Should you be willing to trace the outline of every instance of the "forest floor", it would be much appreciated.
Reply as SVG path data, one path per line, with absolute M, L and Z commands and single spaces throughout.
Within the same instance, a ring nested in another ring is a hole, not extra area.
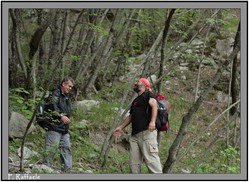
M 129 173 L 129 145 L 128 140 L 131 130 L 130 126 L 124 129 L 122 137 L 118 139 L 116 139 L 110 150 L 107 160 L 104 166 L 102 166 L 103 160 L 100 156 L 101 149 L 108 132 L 112 125 L 112 121 L 99 125 L 96 122 L 96 117 L 89 116 L 89 123 L 92 123 L 86 128 L 82 129 L 78 129 L 75 127 L 77 123 L 72 125 L 71 134 L 72 152 L 74 164 L 73 169 L 73 173 L 82 173 L 85 171 L 89 170 L 94 173 Z M 180 149 L 179 156 L 183 156 L 181 160 L 177 162 L 171 173 L 188 173 L 193 169 L 195 169 L 198 162 L 213 141 L 218 131 L 225 125 L 226 115 L 223 116 L 203 134 L 202 133 L 217 116 L 227 107 L 227 103 L 217 101 L 216 96 L 216 92 L 212 91 L 204 101 L 200 108 L 193 117 L 183 141 Z M 183 116 L 187 113 L 189 109 L 193 104 L 195 95 L 194 91 L 194 87 L 197 75 L 197 71 L 186 71 L 187 79 L 180 80 L 176 77 L 170 77 L 170 85 L 164 85 L 165 87 L 164 96 L 165 94 L 171 103 L 170 118 L 170 129 L 167 133 L 161 132 L 160 155 L 162 166 L 166 162 L 168 155 L 169 149 L 178 133 L 179 128 L 181 124 Z M 39 128 L 37 132 L 30 134 L 27 139 L 27 143 L 33 143 L 32 145 L 28 145 L 32 150 L 41 151 L 44 144 L 44 132 Z M 10 152 L 11 156 L 15 155 L 16 149 L 20 146 L 21 140 L 17 139 L 9 142 Z M 214 76 L 215 72 L 203 69 L 201 78 L 210 78 Z M 219 160 L 214 158 L 216 155 L 215 150 L 219 146 L 214 146 L 211 151 L 215 151 L 212 155 L 207 157 L 207 160 Z M 185 155 L 184 153 L 191 144 L 201 133 L 202 135 L 200 138 L 189 150 Z M 112 109 L 108 102 L 99 100 L 103 105 L 100 106 L 111 110 Z M 31 160 L 30 163 L 42 164 L 42 159 L 36 157 Z M 58 155 L 54 162 L 54 166 L 58 169 L 60 164 Z M 146 165 L 142 165 L 143 173 L 147 173 Z M 10 172 L 16 173 L 18 169 L 11 167 Z M 101 122 L 101 115 L 105 115 L 107 113 L 100 113 L 99 122 Z M 225 137 L 224 135 L 220 136 L 224 144 Z M 82 117 L 86 117 L 86 113 L 82 113 Z M 201 84 L 201 88 L 205 88 L 205 85 Z

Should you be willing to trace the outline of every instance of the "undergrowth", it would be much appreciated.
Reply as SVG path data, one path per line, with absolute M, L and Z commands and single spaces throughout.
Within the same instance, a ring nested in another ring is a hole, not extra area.
M 91 170 L 93 173 L 104 174 L 117 174 L 130 173 L 129 164 L 129 151 L 123 146 L 121 142 L 114 143 L 111 148 L 105 165 L 102 166 L 103 160 L 100 156 L 102 145 L 105 138 L 114 121 L 114 119 L 117 114 L 117 110 L 120 106 L 120 100 L 115 97 L 108 97 L 102 95 L 92 98 L 99 101 L 100 105 L 91 109 L 90 111 L 79 109 L 73 109 L 72 116 L 72 122 L 70 126 L 71 147 L 73 159 L 73 173 L 82 173 L 87 170 Z M 240 173 L 240 148 L 231 146 L 219 145 L 221 147 L 214 147 L 205 157 L 202 163 L 198 164 L 199 159 L 205 152 L 211 140 L 211 135 L 217 131 L 218 124 L 216 127 L 210 129 L 199 141 L 195 143 L 186 155 L 179 161 L 175 165 L 171 173 L 182 173 L 182 169 L 201 174 L 204 173 Z M 186 114 L 193 103 L 193 97 L 189 98 L 184 97 L 184 93 L 178 92 L 167 92 L 164 90 L 163 94 L 166 95 L 171 104 L 169 123 L 170 128 L 168 132 L 161 132 L 160 155 L 162 166 L 166 161 L 169 154 L 169 150 L 178 133 L 183 117 Z M 192 119 L 191 123 L 185 136 L 179 152 L 179 156 L 183 155 L 185 151 L 191 143 L 208 125 L 219 113 L 216 108 L 209 107 L 206 105 L 202 105 Z M 35 123 L 37 127 L 36 131 L 28 135 L 25 146 L 32 150 L 37 151 L 39 155 L 32 158 L 30 162 L 38 164 L 42 164 L 42 157 L 44 153 L 44 142 L 45 132 Z M 9 153 L 14 154 L 21 145 L 21 139 L 16 139 L 9 142 Z M 56 169 L 60 168 L 59 156 L 57 154 L 52 164 Z M 143 163 L 142 169 L 142 173 L 149 172 Z M 106 89 L 103 93 L 108 93 Z M 47 171 L 42 171 L 42 173 L 47 173 Z M 35 169 L 31 172 L 37 172 Z M 85 124 L 81 123 L 85 120 Z M 222 144 L 225 142 L 220 140 Z M 212 115 L 209 114 L 211 111 Z

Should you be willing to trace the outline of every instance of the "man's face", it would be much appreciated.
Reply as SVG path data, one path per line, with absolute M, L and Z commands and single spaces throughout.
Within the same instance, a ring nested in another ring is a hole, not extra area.
M 63 82 L 62 85 L 62 93 L 66 95 L 67 94 L 70 92 L 73 87 L 73 83 L 70 81 L 66 81 L 68 82 Z
M 136 82 L 135 80 L 134 87 L 134 91 L 138 93 L 145 90 L 145 86 L 144 85 L 141 81 L 137 80 Z
M 145 86 L 139 79 L 135 81 L 134 85 L 139 85 L 140 87 L 140 84 L 142 88 L 142 86 L 146 87 Z

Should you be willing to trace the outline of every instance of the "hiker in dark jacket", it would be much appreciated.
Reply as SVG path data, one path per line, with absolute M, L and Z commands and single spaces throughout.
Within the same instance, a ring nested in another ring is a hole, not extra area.
M 46 111 L 51 113 L 51 118 L 47 124 L 46 128 L 47 128 L 45 139 L 45 150 L 44 163 L 48 166 L 50 166 L 55 154 L 58 148 L 60 149 L 60 160 L 63 165 L 62 172 L 69 173 L 72 167 L 72 158 L 70 146 L 70 139 L 68 131 L 69 131 L 70 115 L 71 108 L 70 101 L 68 94 L 74 86 L 74 82 L 72 78 L 66 76 L 62 81 L 60 86 L 52 94 L 49 99 L 49 104 L 45 108 Z
M 130 111 L 130 115 L 126 117 L 126 119 L 115 129 L 113 134 L 118 137 L 121 136 L 122 129 L 129 125 L 131 122 L 132 126 L 132 132 L 129 140 L 130 144 L 130 168 L 132 173 L 141 173 L 141 165 L 144 160 L 150 173 L 162 173 L 162 168 L 158 152 L 157 133 L 155 122 L 156 122 L 157 113 L 158 109 L 157 105 L 156 96 L 151 92 L 150 86 L 150 82 L 145 78 L 141 78 L 135 82 L 134 90 L 138 95 L 132 103 Z M 148 115 L 147 112 L 148 106 L 150 107 L 151 111 Z

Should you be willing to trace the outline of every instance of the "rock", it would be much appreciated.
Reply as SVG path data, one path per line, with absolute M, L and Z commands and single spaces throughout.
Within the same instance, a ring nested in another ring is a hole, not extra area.
M 182 62 L 181 61 L 180 66 L 185 67 L 187 67 L 189 64 L 190 63 Z
M 23 115 L 16 112 L 11 112 L 11 116 L 9 122 L 9 137 L 12 138 L 21 138 L 23 137 L 27 126 L 29 122 Z M 28 133 L 30 133 L 36 130 L 36 127 L 32 124 L 30 128 L 29 129 Z
M 184 42 L 180 43 L 180 45 L 176 48 L 186 47 L 187 45 L 187 43 Z
M 148 77 L 148 81 L 149 80 L 151 84 L 156 82 L 157 78 L 157 76 L 155 75 L 150 75 L 152 76 Z
M 35 91 L 34 93 L 35 97 L 42 97 L 44 93 L 45 92 L 39 91 Z M 50 92 L 48 90 L 45 95 L 45 97 L 48 97 Z
M 223 93 L 222 91 L 217 91 L 217 99 L 219 102 L 223 102 L 228 103 L 228 95 Z M 231 98 L 230 96 L 230 100 L 231 102 Z
M 144 53 L 140 55 L 135 58 L 139 60 L 144 60 L 146 58 L 146 54 Z
M 228 39 L 219 40 L 219 38 L 216 42 L 216 49 L 217 53 L 221 56 L 219 57 L 226 58 L 230 55 L 231 51 L 232 53 L 234 40 L 233 38 L 226 38 Z
M 166 90 L 170 91 L 171 89 L 171 85 L 170 87 L 171 83 L 170 81 L 166 81 L 165 87 L 166 85 Z
M 90 170 L 87 170 L 83 172 L 87 174 L 91 174 L 94 173 Z
M 131 75 L 137 73 L 138 73 L 138 75 L 142 73 L 142 68 L 141 70 L 140 65 L 130 64 L 128 69 Z
M 39 154 L 36 152 L 31 150 L 26 147 L 24 147 L 23 151 L 24 149 L 23 154 L 23 159 L 27 159 L 33 157 L 31 156 L 36 156 Z M 22 147 L 18 148 L 17 152 L 19 157 L 21 157 L 21 148 Z
M 186 169 L 181 169 L 182 173 L 189 174 L 192 172 L 188 169 L 184 170 Z
M 189 68 L 185 66 L 179 66 L 180 71 L 185 71 L 189 70 Z
M 185 53 L 190 54 L 194 53 L 193 52 L 193 50 L 189 49 L 188 48 L 185 52 Z
M 99 101 L 91 100 L 85 100 L 81 101 L 78 101 L 75 103 L 77 108 L 79 109 L 83 109 L 89 111 L 94 107 L 95 107 L 99 108 L 100 104 L 100 103 Z
M 175 52 L 173 56 L 172 57 L 173 60 L 176 60 L 181 57 L 182 54 L 179 52 Z
M 164 82 L 166 83 L 166 86 L 171 84 L 171 82 L 169 81 Z
M 219 67 L 215 62 L 213 59 L 209 59 L 207 56 L 204 60 L 203 58 L 202 64 L 205 65 L 213 66 L 214 68 L 218 68 Z
M 191 43 L 191 45 L 198 46 L 203 45 L 205 43 L 203 41 L 196 39 L 194 39 Z
M 186 80 L 186 76 L 184 75 L 182 75 L 181 78 L 182 80 Z
M 8 159 L 8 162 L 13 163 L 14 161 L 10 156 Z
M 88 121 L 83 119 L 84 120 L 81 120 L 78 124 L 77 122 L 76 128 L 80 129 L 85 128 L 86 128 Z
M 33 165 L 29 166 L 33 169 L 36 169 L 42 172 L 47 171 L 45 172 L 51 173 L 55 173 L 55 170 L 48 166 L 44 164 L 40 164 L 42 165 Z

